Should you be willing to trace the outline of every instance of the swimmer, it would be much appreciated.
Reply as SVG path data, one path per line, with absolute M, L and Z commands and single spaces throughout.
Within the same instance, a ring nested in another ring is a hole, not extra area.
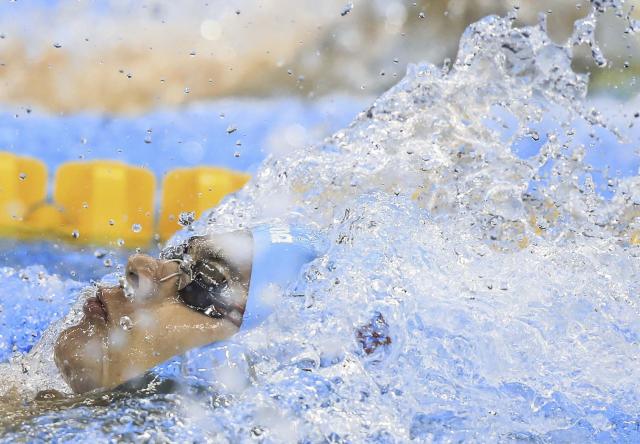
M 142 375 L 155 366 L 190 349 L 225 340 L 243 328 L 251 328 L 264 320 L 273 308 L 263 295 L 268 285 L 286 286 L 294 281 L 303 265 L 318 255 L 312 239 L 301 232 L 284 227 L 263 226 L 256 229 L 209 236 L 194 236 L 181 245 L 163 251 L 158 260 L 142 253 L 129 257 L 122 285 L 96 288 L 95 295 L 85 301 L 81 322 L 61 332 L 55 343 L 54 360 L 64 379 L 75 393 L 84 393 L 92 390 L 113 388 Z

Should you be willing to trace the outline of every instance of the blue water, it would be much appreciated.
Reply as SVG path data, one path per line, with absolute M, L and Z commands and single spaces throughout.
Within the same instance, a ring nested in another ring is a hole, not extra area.
M 159 176 L 174 168 L 202 165 L 212 165 L 250 172 L 254 171 L 267 154 L 275 148 L 290 148 L 296 144 L 311 144 L 345 126 L 368 103 L 364 99 L 337 96 L 310 102 L 293 98 L 273 99 L 231 99 L 202 104 L 195 104 L 179 110 L 160 110 L 134 117 L 101 115 L 84 113 L 58 116 L 24 107 L 0 111 L 0 149 L 36 157 L 45 162 L 51 171 L 64 162 L 82 160 L 113 159 L 148 168 Z

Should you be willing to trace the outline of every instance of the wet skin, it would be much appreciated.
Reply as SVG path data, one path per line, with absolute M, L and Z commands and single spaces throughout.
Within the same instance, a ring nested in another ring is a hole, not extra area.
M 189 307 L 178 298 L 178 291 L 190 283 L 190 276 L 181 270 L 177 262 L 153 258 L 146 255 L 137 254 L 130 257 L 126 269 L 126 287 L 102 287 L 97 289 L 95 297 L 88 298 L 84 306 L 84 316 L 78 324 L 63 331 L 57 339 L 54 352 L 55 363 L 69 385 L 77 394 L 100 388 L 112 388 L 142 374 L 156 365 L 189 349 L 225 339 L 236 333 L 239 328 L 227 319 L 210 317 Z M 215 261 L 227 279 L 232 296 L 241 307 L 245 306 L 251 270 L 251 235 L 243 232 L 209 238 L 211 244 L 220 246 Z M 211 253 L 210 249 L 196 249 L 191 253 L 195 261 Z

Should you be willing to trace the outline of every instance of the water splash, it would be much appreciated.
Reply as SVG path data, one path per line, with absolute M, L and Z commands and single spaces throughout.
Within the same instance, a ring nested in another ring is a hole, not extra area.
M 548 39 L 543 22 L 537 27 L 515 28 L 512 18 L 489 17 L 469 27 L 462 37 L 458 59 L 451 67 L 412 66 L 405 78 L 344 129 L 319 146 L 268 159 L 254 181 L 236 200 L 231 200 L 196 223 L 195 230 L 220 230 L 220 225 L 239 226 L 272 216 L 266 204 L 287 195 L 287 221 L 311 223 L 325 228 L 333 246 L 305 272 L 304 298 L 285 297 L 280 312 L 265 326 L 238 339 L 256 358 L 254 364 L 258 382 L 216 413 L 211 433 L 224 426 L 224 436 L 249 437 L 251 430 L 270 431 L 260 417 L 261 408 L 273 408 L 289 422 L 288 433 L 297 438 L 381 442 L 418 440 L 638 440 L 637 425 L 640 421 L 637 355 L 640 332 L 638 294 L 639 265 L 633 231 L 637 215 L 631 190 L 638 178 L 623 178 L 610 201 L 597 192 L 592 166 L 585 161 L 589 148 L 576 138 L 576 127 L 614 132 L 601 114 L 586 107 L 587 77 L 571 71 L 572 40 L 561 46 Z M 357 332 L 369 331 L 381 316 L 388 328 L 386 345 L 368 353 Z M 525 157 L 513 149 L 528 139 L 538 148 Z M 580 33 L 606 4 L 594 5 L 593 15 L 575 27 Z
M 7 267 L 0 269 L 3 285 L 3 295 L 0 307 L 0 372 L 3 376 L 0 382 L 0 396 L 4 396 L 16 387 L 20 387 L 20 397 L 26 400 L 32 399 L 39 390 L 50 389 L 67 391 L 68 387 L 54 367 L 52 350 L 54 341 L 67 324 L 77 322 L 80 318 L 82 305 L 86 296 L 73 303 L 69 300 L 68 295 L 78 293 L 82 284 L 69 280 L 63 280 L 58 276 L 49 274 L 41 267 L 29 267 L 20 271 Z
M 158 418 L 167 420 L 166 439 L 192 433 L 202 439 L 242 442 L 257 438 L 269 441 L 389 442 L 424 441 L 638 441 L 640 406 L 638 347 L 640 343 L 639 268 L 637 239 L 638 176 L 618 179 L 608 200 L 599 192 L 593 167 L 586 162 L 590 149 L 578 136 L 602 129 L 615 132 L 602 115 L 586 106 L 587 78 L 571 71 L 571 40 L 562 46 L 550 41 L 543 26 L 515 28 L 513 18 L 489 17 L 471 26 L 463 35 L 457 60 L 450 66 L 414 65 L 401 81 L 350 124 L 320 145 L 273 153 L 244 191 L 192 224 L 174 240 L 197 232 L 227 230 L 274 218 L 273 205 L 284 222 L 316 225 L 330 242 L 326 253 L 303 270 L 297 294 L 284 294 L 278 310 L 265 324 L 234 339 L 241 352 L 225 367 L 204 369 L 205 380 L 187 372 L 183 379 L 188 393 L 160 396 L 145 405 L 137 397 L 113 408 L 135 410 L 132 420 L 123 422 L 97 408 L 78 413 L 93 417 L 92 434 L 102 426 L 116 434 L 141 433 L 139 408 L 148 413 L 141 423 L 158 424 Z M 69 432 L 54 415 L 40 420 L 50 434 Z M 249 384 L 238 384 L 229 368 L 248 369 Z M 192 362 L 188 356 L 177 364 L 187 369 Z M 594 12 L 610 3 L 594 2 Z M 153 409 L 170 402 L 171 410 Z

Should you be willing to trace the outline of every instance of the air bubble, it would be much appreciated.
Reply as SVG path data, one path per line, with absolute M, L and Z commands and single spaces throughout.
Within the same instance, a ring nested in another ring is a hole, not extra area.
M 348 2 L 343 8 L 340 14 L 343 17 L 349 14 L 352 10 L 354 6 L 352 2 Z
M 131 228 L 134 233 L 140 233 L 142 231 L 142 227 L 141 224 L 136 223 L 134 224 L 133 224 Z
M 127 331 L 131 330 L 133 326 L 133 322 L 130 317 L 125 315 L 120 318 L 119 323 L 120 327 L 124 330 Z

